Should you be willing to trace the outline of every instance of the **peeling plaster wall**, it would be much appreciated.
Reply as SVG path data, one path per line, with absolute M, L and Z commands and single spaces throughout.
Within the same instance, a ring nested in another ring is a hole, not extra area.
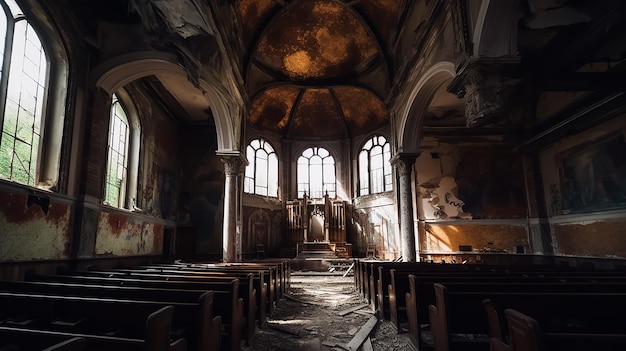
M 530 245 L 526 219 L 526 206 L 520 156 L 516 155 L 496 140 L 491 142 L 454 144 L 442 142 L 434 138 L 424 138 L 421 143 L 422 152 L 415 164 L 416 213 L 419 220 L 417 231 L 420 252 L 455 252 L 459 250 L 459 245 L 470 245 L 475 249 L 487 248 L 500 251 L 515 252 L 518 246 L 523 246 L 525 252 L 530 252 Z
M 456 144 L 440 143 L 435 138 L 423 139 L 422 146 L 423 152 L 416 161 L 415 168 L 417 176 L 416 187 L 420 191 L 416 195 L 418 218 L 425 220 L 447 219 L 456 217 L 470 219 L 505 219 L 526 218 L 525 196 L 521 158 L 499 143 L 491 144 Z
M 162 253 L 163 243 L 163 225 L 149 222 L 122 214 L 101 212 L 98 217 L 98 224 L 95 251 L 96 256 L 112 256 L 157 255 Z
M 63 259 L 68 258 L 70 251 L 72 231 L 71 219 L 72 209 L 70 205 L 56 202 L 47 198 L 44 199 L 22 193 L 0 192 L 0 261 L 49 260 Z
M 142 138 L 139 182 L 138 205 L 146 214 L 168 220 L 177 220 L 177 188 L 180 187 L 176 171 L 179 167 L 179 140 L 178 133 L 174 132 L 178 127 L 164 110 L 156 107 L 151 97 L 137 91 L 134 102 L 145 117 L 142 123 Z

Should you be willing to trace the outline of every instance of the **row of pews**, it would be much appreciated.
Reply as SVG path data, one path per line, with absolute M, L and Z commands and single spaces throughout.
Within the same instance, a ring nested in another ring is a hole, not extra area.
M 240 350 L 242 343 L 249 345 L 259 327 L 263 326 L 281 297 L 289 287 L 291 266 L 288 260 L 264 261 L 242 263 L 167 263 L 109 270 L 91 269 L 87 271 L 60 271 L 55 275 L 27 274 L 23 281 L 0 281 L 0 351 L 50 350 L 65 351 L 95 350 L 198 351 Z
M 626 350 L 626 273 L 621 270 L 594 270 L 587 267 L 571 267 L 545 264 L 535 265 L 440 264 L 421 262 L 391 262 L 357 259 L 355 263 L 355 287 L 375 310 L 380 318 L 388 319 L 398 332 L 407 332 L 414 349 L 443 351 L 454 350 L 529 351 L 548 350 Z

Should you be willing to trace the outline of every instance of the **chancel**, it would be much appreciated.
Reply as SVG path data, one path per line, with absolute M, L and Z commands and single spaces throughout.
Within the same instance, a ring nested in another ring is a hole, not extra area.
M 370 288 L 372 305 L 384 311 L 390 294 L 376 291 L 378 266 L 360 267 L 364 261 L 413 264 L 538 265 L 618 270 L 626 264 L 626 2 L 619 0 L 231 0 L 0 0 L 0 282 L 19 282 L 33 277 L 156 264 L 184 264 L 245 266 L 255 261 L 267 262 L 267 278 L 256 270 L 252 281 L 242 272 L 233 273 L 240 292 L 250 299 L 269 281 L 280 281 L 281 270 L 337 269 L 340 261 L 352 266 L 350 274 L 374 274 Z M 212 298 L 243 318 L 221 318 L 230 329 L 220 346 L 237 349 L 240 340 L 252 341 L 256 319 L 261 324 L 288 284 L 273 287 L 274 297 L 238 309 L 238 302 L 226 301 L 230 282 L 211 282 L 199 288 L 216 292 Z M 188 308 L 193 296 L 172 311 L 165 309 L 152 317 L 158 319 Z M 194 335 L 183 338 L 190 348 L 211 343 Z M 499 315 L 519 323 L 521 310 Z M 151 314 L 136 307 L 143 327 Z M 207 330 L 226 330 L 225 326 L 206 323 Z M 410 276 L 398 268 L 397 273 L 408 286 Z M 183 347 L 173 338 L 162 347 Z M 68 341 L 54 339 L 45 346 Z

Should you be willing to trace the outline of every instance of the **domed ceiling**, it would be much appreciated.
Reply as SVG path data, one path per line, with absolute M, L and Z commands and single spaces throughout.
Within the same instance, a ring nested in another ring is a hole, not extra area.
M 246 75 L 246 84 L 251 102 L 251 108 L 248 118 L 249 125 L 258 129 L 275 133 L 287 139 L 311 139 L 326 140 L 347 138 L 370 132 L 387 124 L 389 116 L 382 99 L 387 93 L 390 83 L 389 72 L 384 52 L 401 14 L 402 1 L 392 0 L 371 0 L 353 1 L 321 0 L 282 1 L 270 0 L 239 0 L 238 9 L 243 25 L 243 37 L 249 53 Z

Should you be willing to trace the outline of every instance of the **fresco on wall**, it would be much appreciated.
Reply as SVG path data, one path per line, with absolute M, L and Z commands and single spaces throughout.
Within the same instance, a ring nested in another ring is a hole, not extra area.
M 588 143 L 564 152 L 558 159 L 561 206 L 561 213 L 590 211 L 626 207 L 626 153 L 626 142 L 623 134 L 608 137 L 593 143 Z

